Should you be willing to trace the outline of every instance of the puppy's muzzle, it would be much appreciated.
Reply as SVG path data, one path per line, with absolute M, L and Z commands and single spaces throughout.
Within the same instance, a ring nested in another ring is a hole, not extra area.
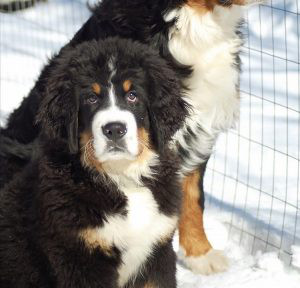
M 111 122 L 102 127 L 103 134 L 110 140 L 114 142 L 116 142 L 125 136 L 127 132 L 127 126 L 120 122 Z

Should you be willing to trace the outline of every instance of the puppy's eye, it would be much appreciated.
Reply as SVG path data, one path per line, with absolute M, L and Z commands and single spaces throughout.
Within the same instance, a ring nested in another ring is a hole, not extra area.
M 87 101 L 89 104 L 96 104 L 98 101 L 98 97 L 96 95 L 92 94 L 88 96 Z
M 128 102 L 133 103 L 135 103 L 137 100 L 137 95 L 136 91 L 131 91 L 129 92 L 128 92 L 126 97 Z

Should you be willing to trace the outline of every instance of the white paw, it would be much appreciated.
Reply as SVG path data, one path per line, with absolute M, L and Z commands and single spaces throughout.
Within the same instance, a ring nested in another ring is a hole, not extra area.
M 223 272 L 227 270 L 229 265 L 229 262 L 227 258 L 223 253 L 223 251 L 211 249 L 209 252 L 202 256 L 196 257 L 190 256 L 186 256 L 180 257 L 184 262 L 187 267 L 197 274 L 201 274 L 208 275 L 216 273 Z

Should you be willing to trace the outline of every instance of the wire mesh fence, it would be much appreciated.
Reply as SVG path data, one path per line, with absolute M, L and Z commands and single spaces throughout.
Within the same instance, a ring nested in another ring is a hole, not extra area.
M 290 263 L 292 259 L 292 246 L 300 243 L 300 210 L 299 157 L 300 143 L 299 56 L 299 1 L 295 0 L 288 1 L 272 1 L 268 4 L 250 9 L 246 18 L 246 24 L 244 28 L 245 42 L 242 52 L 243 69 L 240 88 L 241 96 L 241 112 L 240 121 L 236 129 L 221 137 L 218 143 L 214 157 L 210 162 L 209 169 L 206 178 L 206 187 L 210 206 L 217 207 L 230 226 L 230 235 L 254 253 L 259 250 L 266 251 L 276 251 L 286 263 Z
M 12 7 L 6 11 L 2 8 L 3 4 L 11 0 L 0 0 L 0 74 L 1 78 L 0 87 L 0 107 L 1 115 L 0 120 L 4 121 L 9 111 L 16 107 L 22 97 L 28 94 L 47 59 L 61 48 L 75 33 L 87 19 L 90 14 L 85 0 L 63 0 L 33 1 L 33 6 L 28 9 L 20 9 L 25 7 L 20 5 L 16 11 Z
M 299 33 L 299 0 L 287 0 L 285 1 L 272 1 L 266 4 L 251 8 L 246 15 L 246 22 L 243 29 L 245 36 L 245 44 L 242 50 L 242 71 L 240 88 L 241 94 L 241 116 L 236 128 L 221 136 L 216 146 L 214 154 L 210 160 L 205 180 L 206 206 L 211 210 L 215 210 L 229 224 L 229 236 L 254 253 L 259 250 L 266 251 L 276 251 L 286 263 L 291 263 L 292 245 L 300 245 L 300 168 L 299 164 L 300 138 L 300 112 Z M 85 0 L 18 1 L 13 3 L 9 0 L 0 0 L 0 108 L 2 125 L 10 111 L 17 106 L 23 96 L 28 93 L 46 60 L 71 38 L 89 16 L 89 12 Z

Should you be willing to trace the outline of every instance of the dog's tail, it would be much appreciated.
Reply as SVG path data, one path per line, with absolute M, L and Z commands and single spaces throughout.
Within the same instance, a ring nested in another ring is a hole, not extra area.
M 0 155 L 1 157 L 10 158 L 17 158 L 21 160 L 30 160 L 31 156 L 32 156 L 34 144 L 32 143 L 27 144 L 23 144 L 15 140 L 3 135 L 0 135 Z

